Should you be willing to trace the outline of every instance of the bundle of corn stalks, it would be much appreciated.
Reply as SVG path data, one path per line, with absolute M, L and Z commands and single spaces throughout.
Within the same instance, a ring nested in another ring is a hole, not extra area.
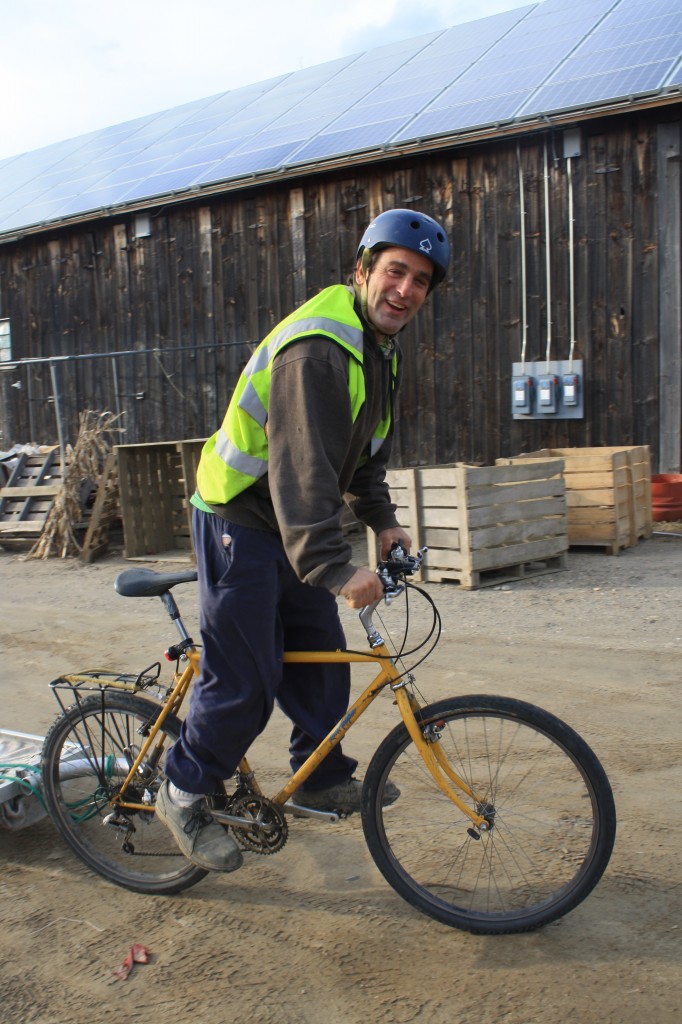
M 108 412 L 100 413 L 88 410 L 80 415 L 78 437 L 74 446 L 66 446 L 62 486 L 47 517 L 39 540 L 29 553 L 29 557 L 39 558 L 79 556 L 81 547 L 76 537 L 76 528 L 83 518 L 81 497 L 84 485 L 91 484 L 97 485 L 107 456 L 112 451 L 112 434 L 121 432 L 121 428 L 114 425 L 120 417 Z

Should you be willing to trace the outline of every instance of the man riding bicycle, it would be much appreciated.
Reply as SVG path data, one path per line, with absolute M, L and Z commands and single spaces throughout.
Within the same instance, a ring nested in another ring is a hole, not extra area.
M 171 831 L 184 855 L 209 870 L 233 871 L 243 863 L 238 843 L 206 812 L 204 796 L 219 790 L 270 718 L 275 700 L 293 723 L 290 745 L 291 767 L 296 771 L 346 711 L 351 690 L 348 665 L 282 664 L 283 650 L 344 650 L 345 640 L 338 614 L 337 594 L 357 609 L 380 599 L 384 590 L 376 573 L 352 563 L 352 552 L 341 526 L 346 501 L 358 519 L 377 533 L 383 559 L 396 541 L 409 551 L 410 538 L 398 523 L 385 479 L 401 360 L 396 335 L 410 322 L 448 271 L 450 248 L 444 228 L 427 215 L 399 208 L 376 216 L 360 240 L 352 284 L 329 287 L 286 317 L 259 345 L 239 379 L 220 429 L 205 443 L 197 473 L 197 492 L 193 497 L 193 537 L 198 569 L 202 650 L 201 668 L 180 737 L 166 756 L 166 781 L 157 795 L 156 814 Z M 338 746 L 310 776 L 297 799 L 308 807 L 349 813 L 360 809 L 361 783 L 352 776 L 358 764 Z

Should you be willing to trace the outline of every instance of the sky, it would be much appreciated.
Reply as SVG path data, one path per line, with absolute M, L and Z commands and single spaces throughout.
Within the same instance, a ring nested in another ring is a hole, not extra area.
M 416 3 L 403 0 L 344 0 L 334 3 L 321 0 L 83 0 L 0 0 L 0 36 L 3 45 L 0 69 L 0 159 L 300 69 L 530 4 L 532 0 L 422 0 Z

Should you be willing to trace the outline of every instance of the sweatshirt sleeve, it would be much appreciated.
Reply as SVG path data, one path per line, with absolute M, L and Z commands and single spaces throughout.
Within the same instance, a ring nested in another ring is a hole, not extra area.
M 353 451 L 353 425 L 347 379 L 347 354 L 336 344 L 321 336 L 288 345 L 276 358 L 272 369 L 268 424 L 270 493 L 287 556 L 299 578 L 308 584 L 322 586 L 337 594 L 358 567 L 351 563 L 352 550 L 343 533 L 341 523 L 344 506 L 343 494 L 353 475 L 356 460 Z
M 377 453 L 366 461 L 355 473 L 346 494 L 346 500 L 356 518 L 378 534 L 383 530 L 399 526 L 395 514 L 396 506 L 391 501 L 389 487 L 385 480 L 386 468 L 390 453 L 390 434 Z

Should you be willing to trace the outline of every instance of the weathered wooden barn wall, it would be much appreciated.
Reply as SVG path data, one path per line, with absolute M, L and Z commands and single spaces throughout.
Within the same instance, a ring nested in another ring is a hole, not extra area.
M 659 122 L 679 137 L 679 107 L 583 122 L 581 155 L 573 159 L 576 358 L 584 360 L 586 387 L 584 420 L 514 422 L 511 411 L 511 364 L 521 359 L 522 315 L 519 157 L 524 186 L 527 290 L 527 360 L 545 359 L 547 339 L 547 307 L 544 146 L 549 157 L 552 359 L 568 359 L 570 338 L 568 177 L 561 130 L 512 138 L 235 191 L 207 199 L 151 209 L 151 234 L 137 238 L 131 213 L 0 244 L 0 316 L 11 318 L 13 358 L 47 360 L 1 372 L 0 448 L 22 441 L 56 441 L 56 407 L 67 439 L 74 440 L 81 409 L 123 411 L 126 443 L 201 437 L 217 428 L 236 377 L 255 344 L 292 306 L 349 273 L 359 237 L 369 218 L 384 208 L 406 206 L 432 213 L 451 231 L 454 259 L 448 281 L 404 334 L 405 369 L 394 463 L 402 465 L 463 461 L 489 463 L 502 456 L 540 447 L 650 444 L 656 464 L 662 415 L 659 370 L 659 322 L 663 303 L 660 271 L 661 207 Z

